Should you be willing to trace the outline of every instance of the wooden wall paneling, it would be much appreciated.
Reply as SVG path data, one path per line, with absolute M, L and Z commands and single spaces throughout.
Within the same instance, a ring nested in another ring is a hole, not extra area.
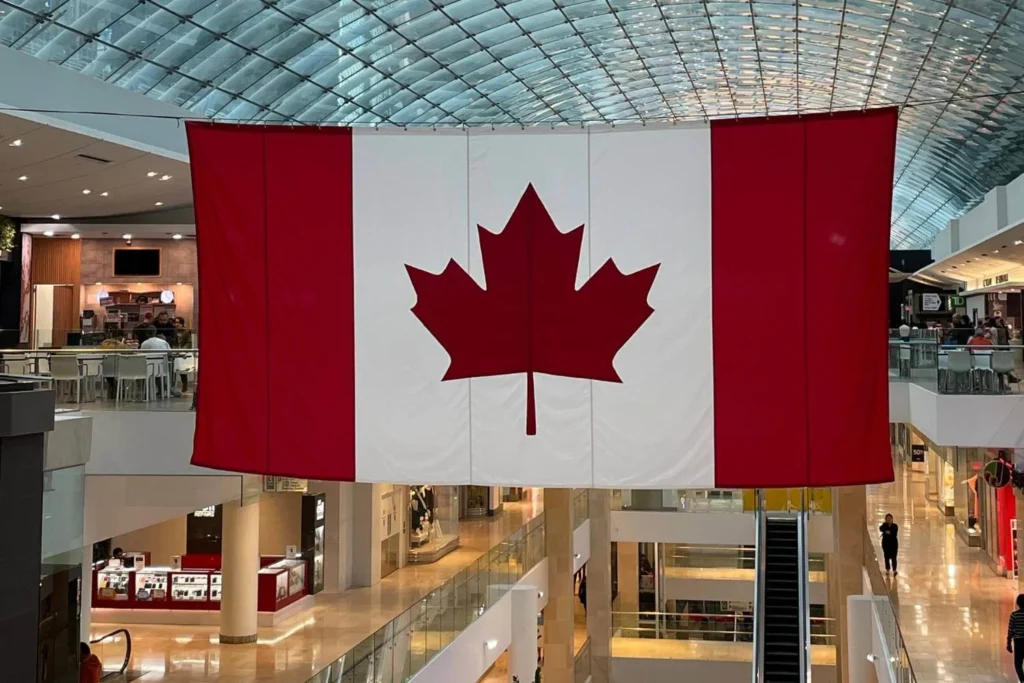
M 81 240 L 59 239 L 34 239 L 32 247 L 32 258 L 31 275 L 33 284 L 62 284 L 79 285 L 81 281 Z
M 77 286 L 55 286 L 53 293 L 53 333 L 52 342 L 55 347 L 67 345 L 67 336 L 69 332 L 79 331 L 79 323 Z

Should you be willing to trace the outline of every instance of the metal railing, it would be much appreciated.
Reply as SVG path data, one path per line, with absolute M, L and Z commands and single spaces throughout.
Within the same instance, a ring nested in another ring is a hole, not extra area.
M 675 489 L 653 490 L 617 489 L 612 491 L 612 510 L 696 513 L 731 513 L 752 512 L 756 509 L 755 489 Z M 765 492 L 765 510 L 792 511 L 798 509 L 804 500 L 809 514 L 831 514 L 831 488 L 816 488 L 806 489 L 794 488 L 790 489 L 772 489 Z
M 612 612 L 612 637 L 666 640 L 695 640 L 725 642 L 741 642 L 752 643 L 754 639 L 754 615 L 749 612 L 720 613 Z M 812 645 L 836 645 L 836 627 L 834 618 L 810 617 L 807 631 Z
M 35 350 L 0 350 L 0 372 L 15 376 L 30 376 L 49 383 L 57 391 L 57 405 L 88 405 L 95 409 L 118 409 L 122 407 L 138 410 L 142 402 L 144 409 L 189 411 L 194 407 L 192 396 L 184 396 L 185 390 L 195 388 L 198 374 L 198 349 L 148 349 L 126 348 L 106 349 L 63 348 Z
M 664 567 L 722 568 L 756 569 L 756 548 L 748 546 L 723 546 L 665 543 Z M 827 568 L 826 553 L 808 553 L 808 569 L 812 572 L 825 572 Z
M 119 666 L 114 669 L 110 669 L 104 668 L 104 674 L 123 675 L 127 669 L 132 655 L 132 642 L 130 632 L 126 629 L 117 629 L 98 638 L 89 641 L 90 646 L 95 646 L 100 645 L 100 648 L 93 647 L 93 652 L 103 663 L 107 659 L 104 647 L 108 645 L 119 645 L 123 641 L 125 645 L 125 654 Z
M 585 521 L 589 518 L 589 504 L 588 489 L 573 489 L 573 528 L 576 529 Z
M 307 683 L 352 683 L 371 679 L 376 683 L 403 683 L 422 669 L 464 630 L 506 594 L 527 573 L 545 557 L 545 536 L 544 517 L 542 513 L 412 606 L 308 679 Z
M 882 642 L 894 683 L 917 683 L 907 647 L 899 623 L 898 615 L 891 599 L 889 588 L 882 575 L 878 557 L 870 531 L 865 527 L 863 540 L 865 551 L 864 563 L 873 595 L 873 612 L 877 620 Z
M 574 657 L 574 683 L 585 683 L 591 676 L 591 639 L 588 637 Z
M 972 344 L 968 345 L 940 344 L 937 340 L 921 339 L 905 340 L 890 340 L 888 369 L 890 381 L 909 381 L 941 394 L 998 394 L 1021 393 L 1020 379 L 1024 379 L 1024 345 Z

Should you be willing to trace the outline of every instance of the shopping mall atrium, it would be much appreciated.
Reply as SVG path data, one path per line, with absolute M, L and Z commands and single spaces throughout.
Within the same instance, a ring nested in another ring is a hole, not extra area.
M 0 0 L 0 683 L 27 683 L 681 683 L 986 683 L 1024 681 L 1024 618 L 1017 534 L 1024 498 L 1024 0 Z

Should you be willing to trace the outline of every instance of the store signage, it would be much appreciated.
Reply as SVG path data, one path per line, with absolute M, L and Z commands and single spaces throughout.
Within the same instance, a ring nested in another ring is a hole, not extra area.
M 1009 281 L 1009 274 L 1003 274 L 996 276 L 995 280 L 996 284 L 1001 284 L 1005 283 Z
M 317 498 L 316 503 L 315 517 L 316 521 L 323 521 L 325 517 L 325 502 L 323 498 Z
M 940 295 L 936 293 L 924 293 L 921 295 L 922 299 L 922 310 L 927 311 L 939 311 L 942 307 L 942 299 Z
M 263 492 L 290 492 L 305 493 L 308 488 L 308 480 L 292 478 L 272 476 L 265 476 L 263 483 Z
M 925 462 L 926 447 L 922 444 L 913 444 L 911 448 L 911 462 L 916 463 L 921 463 Z
M 198 510 L 193 513 L 194 517 L 201 518 L 214 518 L 216 515 L 216 506 L 208 506 Z
M 965 301 L 963 297 L 959 296 L 950 295 L 948 298 L 948 305 L 950 310 L 952 310 L 956 307 L 963 306 L 965 305 Z
M 993 278 L 984 278 L 982 282 L 983 283 L 983 287 L 987 287 L 992 286 L 993 282 Z

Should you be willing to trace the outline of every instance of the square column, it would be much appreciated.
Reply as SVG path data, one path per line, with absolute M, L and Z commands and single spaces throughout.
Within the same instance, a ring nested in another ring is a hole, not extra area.
M 587 564 L 587 631 L 590 642 L 590 666 L 592 683 L 609 683 L 610 634 L 611 630 L 611 516 L 611 491 L 592 489 L 588 493 L 590 528 L 590 558 Z
M 548 601 L 544 611 L 544 662 L 542 676 L 543 683 L 574 683 L 574 602 L 573 497 L 571 488 L 545 488 L 544 494 L 545 533 L 548 562 Z
M 512 588 L 511 595 L 511 639 L 508 651 L 508 683 L 513 683 L 513 678 L 517 678 L 520 683 L 533 683 L 538 662 L 537 636 L 538 598 L 538 590 L 533 585 L 519 585 Z
M 832 488 L 833 510 L 833 537 L 832 560 L 829 564 L 828 584 L 831 607 L 836 626 L 836 656 L 837 680 L 841 683 L 851 683 L 847 605 L 849 597 L 863 594 L 863 569 L 865 561 L 867 532 L 866 523 L 866 490 L 863 485 Z

